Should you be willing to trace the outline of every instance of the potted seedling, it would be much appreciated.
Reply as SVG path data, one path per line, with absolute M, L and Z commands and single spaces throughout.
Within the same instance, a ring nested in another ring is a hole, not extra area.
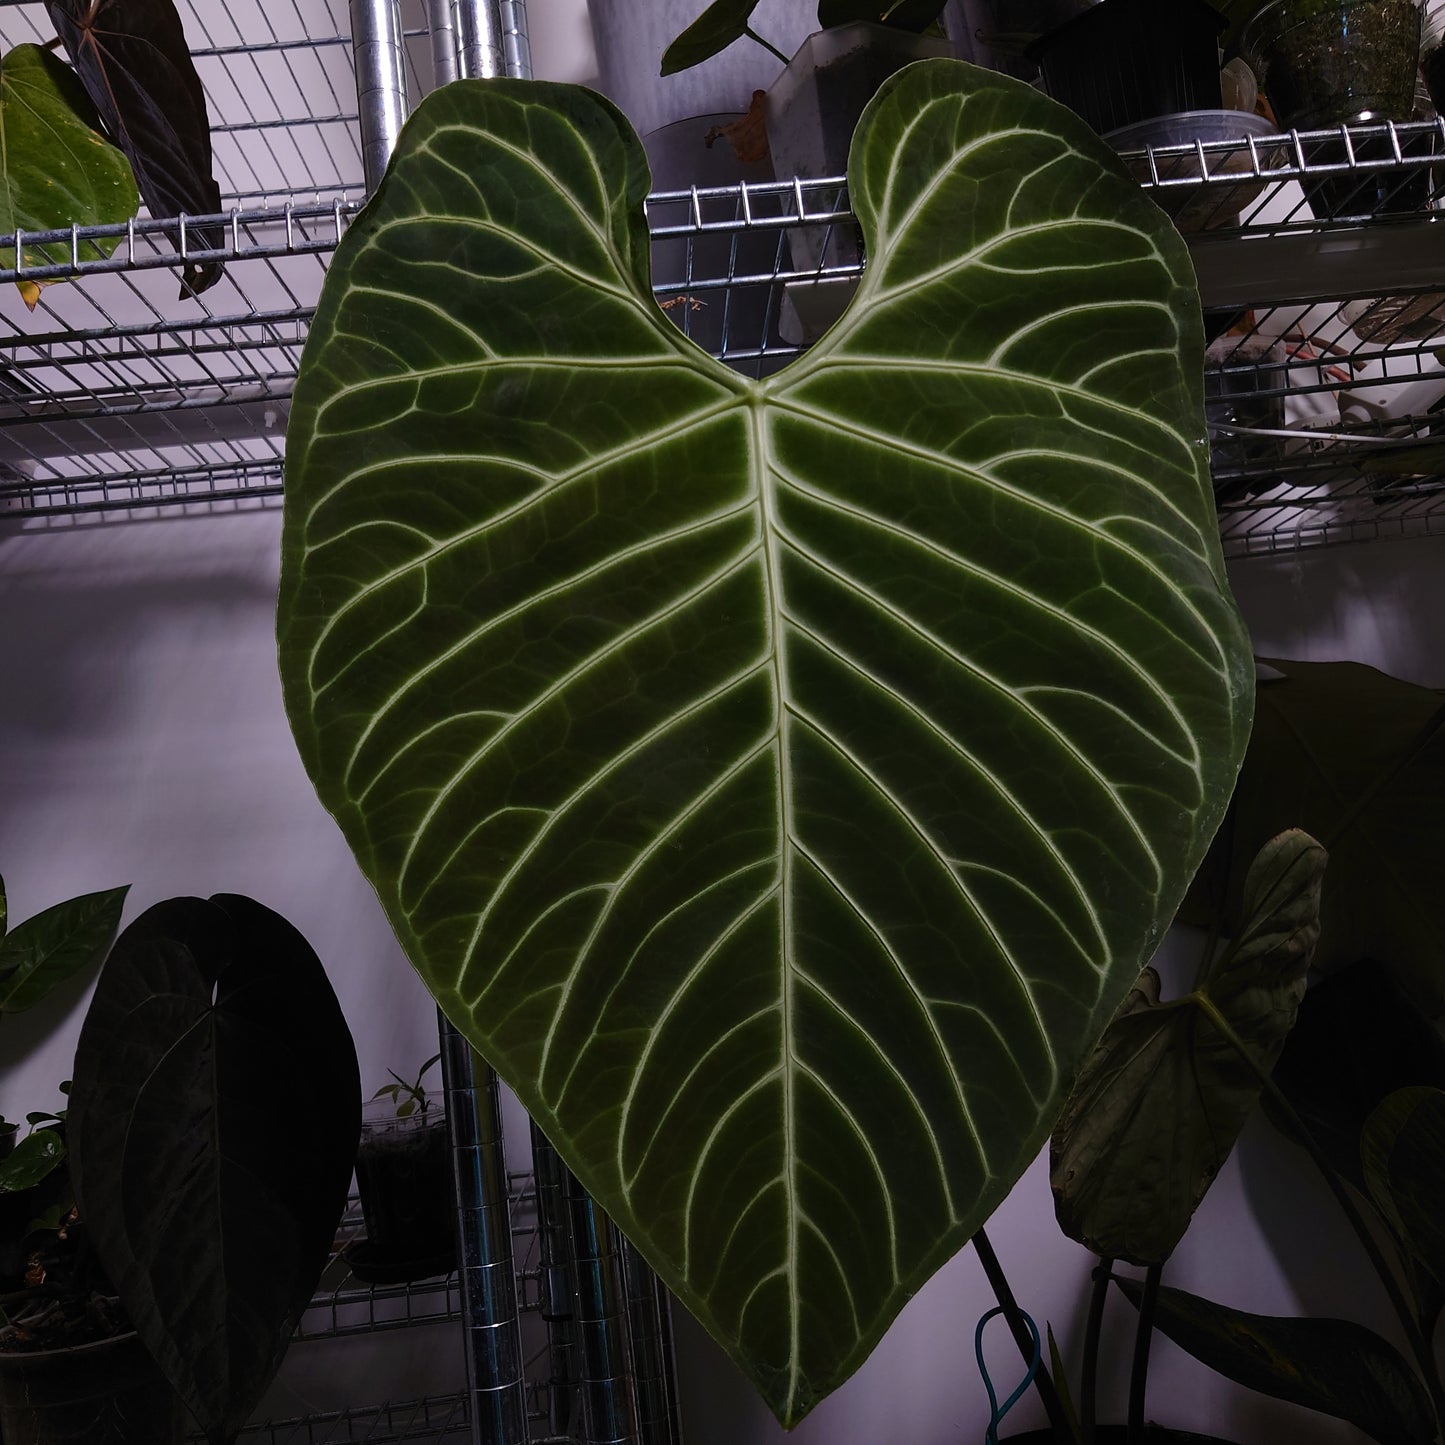
M 65 1111 L 52 1115 L 29 1114 L 30 1130 L 0 1166 L 0 1426 L 6 1445 L 54 1445 L 77 1440 L 104 1439 L 117 1445 L 170 1445 L 183 1439 L 184 1414 L 179 1400 L 147 1352 L 97 1255 L 76 1207 L 65 1140 Z
M 445 1112 L 423 1086 L 427 1074 L 440 1060 L 440 1053 L 427 1060 L 410 1082 L 388 1069 L 393 1082 L 382 1086 L 364 1108 L 355 1171 L 367 1236 L 348 1245 L 346 1258 L 355 1276 L 372 1283 L 395 1283 L 444 1274 L 455 1266 L 455 1193 Z

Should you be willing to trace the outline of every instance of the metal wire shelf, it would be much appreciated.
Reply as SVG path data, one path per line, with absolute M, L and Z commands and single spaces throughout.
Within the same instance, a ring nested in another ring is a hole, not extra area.
M 1436 411 L 1445 389 L 1445 267 L 1439 262 L 1445 168 L 1445 121 L 1148 148 L 1122 157 L 1143 187 L 1173 211 L 1193 246 L 1213 330 L 1232 329 L 1210 352 L 1211 423 L 1222 537 L 1229 556 L 1445 530 Z M 35 311 L 0 307 L 0 518 L 263 502 L 281 493 L 285 426 L 299 358 L 326 265 L 361 201 L 355 185 L 327 197 L 234 206 L 222 215 L 71 229 L 21 237 L 26 248 L 50 247 L 49 262 L 0 269 L 0 281 L 75 279 L 44 287 Z M 655 193 L 647 199 L 656 296 L 676 323 L 712 354 L 752 376 L 771 375 L 820 334 L 847 304 L 863 265 L 843 180 L 834 178 Z M 177 252 L 225 259 L 226 279 L 198 299 L 176 298 Z M 312 41 L 286 36 L 278 27 L 263 54 L 295 58 Z M 218 226 L 225 243 L 213 253 L 193 250 L 197 230 Z M 1302 186 L 1335 185 L 1326 215 Z M 1383 437 L 1396 453 L 1385 481 L 1375 468 Z M 1390 416 L 1389 397 L 1413 382 L 1411 405 Z M 1419 451 L 1420 472 L 1401 471 L 1403 448 Z M 341 29 L 313 43 L 344 52 Z M 1361 196 L 1373 213 L 1366 222 L 1348 215 Z M 1436 373 L 1443 377 L 1437 395 L 1418 395 Z M 116 244 L 107 258 L 94 243 Z

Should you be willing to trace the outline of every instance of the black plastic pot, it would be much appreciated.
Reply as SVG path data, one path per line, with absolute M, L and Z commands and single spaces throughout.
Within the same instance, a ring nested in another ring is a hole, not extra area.
M 375 1283 L 397 1283 L 446 1273 L 456 1265 L 456 1205 L 450 1152 L 445 1116 L 433 1109 L 423 1115 L 364 1122 L 356 1164 L 356 1177 L 367 1235 L 347 1250 L 347 1261 L 356 1277 Z
M 1223 106 L 1217 41 L 1226 19 L 1203 0 L 1171 0 L 1167 5 L 1151 0 L 1103 0 L 1028 46 L 1025 54 L 1039 66 L 1047 93 L 1077 113 L 1100 134 L 1158 116 L 1196 110 L 1218 110 Z
M 185 1434 L 183 1407 L 134 1332 L 91 1344 L 31 1353 L 0 1352 L 0 1432 L 6 1445 L 131 1445 L 179 1445 Z

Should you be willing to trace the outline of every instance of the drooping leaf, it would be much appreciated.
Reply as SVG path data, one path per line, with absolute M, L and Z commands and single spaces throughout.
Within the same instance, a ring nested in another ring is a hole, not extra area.
M 1201 1009 L 1200 996 L 1212 1001 L 1261 1069 L 1270 1069 L 1293 1023 L 1316 937 L 1325 852 L 1304 833 L 1289 832 L 1270 842 L 1255 861 L 1246 889 L 1247 924 L 1195 993 L 1161 1005 L 1158 974 L 1148 967 L 1086 1063 L 1053 1131 L 1050 1174 L 1057 1218 L 1065 1233 L 1102 1255 L 1147 1265 L 1161 1263 L 1172 1253 L 1257 1102 L 1261 1088 L 1258 1074 Z
M 0 877 L 0 938 L 3 938 L 8 926 L 8 897 L 3 879 Z
M 1272 1077 L 1331 1165 L 1361 1193 L 1368 1193 L 1361 1164 L 1361 1136 L 1367 1119 L 1388 1095 L 1415 1085 L 1445 1090 L 1445 1042 L 1382 967 L 1366 959 L 1314 984 L 1306 994 Z
M 336 254 L 302 365 L 289 431 L 279 639 L 288 710 L 303 758 L 439 1004 L 516 1089 L 568 1164 L 789 1422 L 855 1369 L 908 1297 L 987 1217 L 1046 1137 L 1062 1088 L 1156 943 L 1220 813 L 1247 725 L 1253 665 L 1224 580 L 1203 463 L 1198 305 L 1183 244 L 1084 124 L 1027 86 L 952 61 L 910 66 L 880 91 L 854 139 L 850 185 L 870 258 L 852 307 L 820 343 L 780 375 L 753 383 L 701 354 L 650 296 L 642 148 L 614 108 L 575 87 L 463 82 L 428 97 L 407 127 L 387 178 Z
M 233 1440 L 277 1370 L 296 1321 L 312 1296 L 344 1206 L 360 1127 L 360 1082 L 351 1038 L 323 968 L 305 940 L 287 921 L 255 902 L 234 894 L 174 899 L 152 907 L 124 931 L 104 967 L 77 1046 L 68 1126 L 75 1190 L 97 1252 L 147 1347 L 214 1445 Z
M 1428 1270 L 1437 1283 L 1445 1280 L 1445 1090 L 1414 1086 L 1396 1092 L 1384 1100 L 1368 1119 L 1361 1138 L 1363 1170 L 1371 1198 L 1419 1265 Z
M 1330 1166 L 1368 1199 L 1369 1193 L 1362 1167 L 1361 1138 L 1367 1119 L 1389 1094 L 1415 1085 L 1445 1090 L 1445 1041 L 1383 968 L 1366 959 L 1314 984 L 1307 993 L 1272 1077 Z M 1445 1290 L 1434 1276 L 1421 1268 L 1405 1247 L 1403 1261 L 1417 1316 L 1427 1337 L 1431 1336 L 1445 1302 Z M 1271 1098 L 1264 1097 L 1264 1110 L 1288 1137 L 1294 1137 L 1291 1122 L 1278 1118 Z
M 34 1131 L 18 1142 L 0 1166 L 0 1194 L 17 1193 L 35 1186 L 52 1173 L 64 1160 L 66 1151 L 64 1142 L 59 1134 L 49 1128 Z
M 665 77 L 693 67 L 719 53 L 745 35 L 753 13 L 760 0 L 713 0 L 712 4 L 667 47 L 661 62 L 660 75 Z
M 1445 890 L 1440 887 L 1440 819 L 1445 816 L 1445 693 L 1399 680 L 1359 663 L 1310 663 L 1265 659 L 1281 676 L 1260 686 L 1256 722 L 1230 817 L 1208 859 L 1184 917 L 1199 922 L 1209 910 L 1203 896 L 1211 889 L 1223 898 L 1227 927 L 1238 919 L 1242 882 L 1249 860 L 1264 840 L 1286 827 L 1303 827 L 1326 846 L 1334 863 L 1322 897 L 1321 938 L 1315 966 L 1328 972 L 1367 957 L 1387 966 L 1420 1006 L 1436 1017 L 1445 1012 Z
M 80 78 L 112 138 L 129 158 L 141 196 L 152 217 L 213 216 L 221 210 L 220 189 L 212 173 L 210 123 L 204 93 L 174 0 L 45 0 L 47 11 Z M 182 299 L 202 292 L 222 278 L 222 261 L 182 262 Z M 187 227 L 186 252 L 221 249 L 225 241 L 222 228 Z
M 116 935 L 129 885 L 76 897 L 50 907 L 17 925 L 0 940 L 0 1018 L 30 1008 L 71 976 L 99 963 Z
M 1273 1317 L 1244 1313 L 1168 1286 L 1159 1290 L 1155 1320 L 1157 1329 L 1205 1365 L 1244 1386 L 1354 1424 L 1383 1445 L 1423 1445 L 1436 1437 L 1430 1400 L 1410 1367 L 1391 1344 L 1364 1326 L 1342 1319 Z M 1137 1281 L 1118 1279 L 1121 1289 L 1137 1307 L 1142 1291 Z
M 0 235 L 122 222 L 134 215 L 140 200 L 128 159 L 101 134 L 99 116 L 74 71 L 55 55 L 39 46 L 28 44 L 10 49 L 0 64 Z M 26 266 L 65 263 L 72 259 L 69 242 L 47 246 L 22 244 L 20 259 Z M 121 237 L 81 242 L 79 259 L 92 260 L 112 253 Z M 15 246 L 0 248 L 0 263 L 9 269 L 18 265 Z

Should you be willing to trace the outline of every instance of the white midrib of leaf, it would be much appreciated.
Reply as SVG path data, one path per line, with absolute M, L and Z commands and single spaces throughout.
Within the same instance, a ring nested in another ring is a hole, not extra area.
M 780 533 L 775 506 L 776 471 L 773 465 L 767 417 L 768 404 L 761 387 L 749 393 L 749 417 L 762 516 L 762 555 L 764 559 L 770 651 L 775 675 L 777 769 L 780 830 L 779 926 L 781 938 L 780 1027 L 783 1096 L 784 1182 L 786 1213 L 786 1268 L 790 1317 L 789 1402 L 797 1402 L 801 1346 L 799 1267 L 799 1205 L 797 1189 L 796 1109 L 795 1088 L 797 1067 L 793 1035 L 794 973 L 790 956 L 794 820 L 787 735 L 791 720 L 791 701 L 787 686 L 785 611 L 777 544 Z

